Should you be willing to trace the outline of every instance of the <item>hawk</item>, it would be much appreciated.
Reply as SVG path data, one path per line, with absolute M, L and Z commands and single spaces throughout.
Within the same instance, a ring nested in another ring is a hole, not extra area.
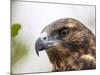
M 42 31 L 35 44 L 35 47 L 37 55 L 39 56 L 39 51 L 45 50 L 52 65 L 53 66 L 52 71 L 67 71 L 78 70 L 82 70 L 95 69 L 96 67 L 96 41 L 95 36 L 90 29 L 87 28 L 84 24 L 77 20 L 72 18 L 62 18 L 64 19 L 60 19 L 53 22 L 45 27 Z

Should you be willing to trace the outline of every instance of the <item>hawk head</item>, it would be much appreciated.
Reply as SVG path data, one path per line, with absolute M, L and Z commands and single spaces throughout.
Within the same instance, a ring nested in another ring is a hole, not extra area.
M 69 18 L 63 18 L 65 19 L 61 19 L 57 20 L 50 24 L 45 27 L 38 38 L 35 45 L 37 55 L 39 55 L 39 51 L 46 50 L 48 56 L 50 60 L 53 65 L 53 69 L 56 71 L 69 70 L 88 69 L 94 68 L 95 67 L 90 67 L 93 62 L 94 65 L 95 61 L 95 37 L 93 33 L 83 24 L 79 21 L 75 19 Z M 83 58 L 83 55 L 87 55 L 88 56 L 93 57 L 93 61 L 92 59 Z M 88 64 L 88 63 L 91 65 L 87 65 L 87 67 L 81 64 Z M 92 61 L 91 64 L 89 61 Z M 88 61 L 88 62 L 84 62 L 84 61 Z

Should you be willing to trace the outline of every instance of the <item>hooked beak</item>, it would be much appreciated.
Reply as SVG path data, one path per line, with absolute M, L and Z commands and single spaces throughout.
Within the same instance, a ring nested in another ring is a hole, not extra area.
M 36 52 L 39 57 L 39 52 L 43 50 L 45 50 L 49 48 L 53 47 L 53 42 L 52 42 L 48 40 L 48 36 L 46 34 L 44 35 L 45 34 L 42 35 L 36 40 L 35 47 Z
M 46 46 L 40 38 L 38 38 L 35 45 L 36 52 L 39 57 L 39 51 L 40 51 L 44 50 Z

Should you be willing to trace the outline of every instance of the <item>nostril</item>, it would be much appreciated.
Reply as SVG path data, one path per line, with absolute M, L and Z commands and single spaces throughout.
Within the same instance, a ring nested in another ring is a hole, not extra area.
M 46 40 L 48 38 L 45 37 L 42 39 Z

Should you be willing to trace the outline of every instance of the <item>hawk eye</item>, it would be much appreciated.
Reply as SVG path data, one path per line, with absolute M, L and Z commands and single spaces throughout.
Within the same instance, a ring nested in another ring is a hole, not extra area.
M 66 36 L 68 32 L 68 29 L 64 28 L 65 29 L 61 29 L 59 32 L 59 35 L 62 37 Z

